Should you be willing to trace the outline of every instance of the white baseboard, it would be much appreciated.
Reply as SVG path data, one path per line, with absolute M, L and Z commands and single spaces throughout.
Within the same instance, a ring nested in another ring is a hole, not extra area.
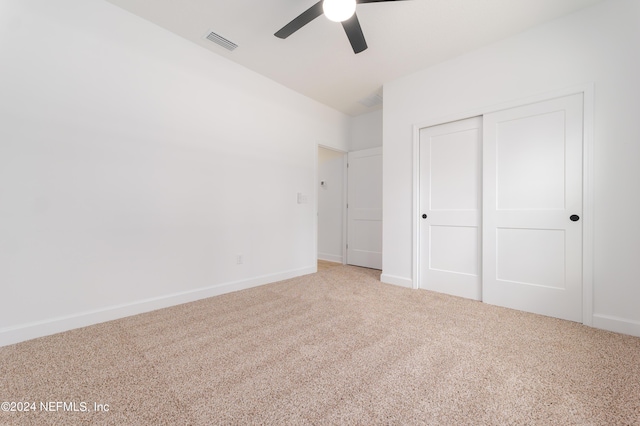
M 640 337 L 640 321 L 636 321 L 623 318 L 599 314 L 593 314 L 593 327 L 629 335 Z
M 339 255 L 336 255 L 324 253 L 318 253 L 317 257 L 319 261 L 320 260 L 338 263 L 343 263 L 343 257 Z
M 400 286 L 408 288 L 413 288 L 413 280 L 409 278 L 402 277 L 390 275 L 388 274 L 382 273 L 380 278 L 381 282 Z
M 9 345 L 32 339 L 130 316 L 211 297 L 309 274 L 316 272 L 315 265 L 304 268 L 227 283 L 219 284 L 204 288 L 157 297 L 80 313 L 0 329 L 0 347 Z

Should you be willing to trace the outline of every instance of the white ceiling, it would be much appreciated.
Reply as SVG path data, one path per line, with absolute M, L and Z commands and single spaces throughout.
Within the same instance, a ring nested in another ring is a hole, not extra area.
M 355 56 L 340 23 L 329 22 L 323 15 L 283 41 L 272 34 L 314 4 L 318 0 L 107 0 L 188 40 L 272 79 L 296 91 L 347 114 L 354 116 L 376 109 L 364 107 L 359 101 L 380 91 L 385 82 L 427 67 L 596 3 L 601 0 L 413 0 L 363 4 L 358 5 L 357 12 L 369 49 Z M 238 48 L 230 52 L 204 38 L 211 30 L 237 44 Z

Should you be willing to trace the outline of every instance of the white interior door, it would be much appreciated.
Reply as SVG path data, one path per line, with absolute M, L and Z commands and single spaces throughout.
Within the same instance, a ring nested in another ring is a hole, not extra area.
M 583 99 L 579 94 L 484 115 L 483 215 L 483 300 L 488 303 L 574 321 L 582 322 L 582 191 Z
M 420 288 L 436 291 L 481 301 L 481 174 L 482 152 L 482 117 L 469 119 L 421 129 L 420 134 L 420 247 Z
M 347 231 L 347 264 L 378 269 L 382 269 L 382 148 L 375 148 L 360 151 L 350 152 L 348 156 L 348 203 L 347 214 L 348 218 Z

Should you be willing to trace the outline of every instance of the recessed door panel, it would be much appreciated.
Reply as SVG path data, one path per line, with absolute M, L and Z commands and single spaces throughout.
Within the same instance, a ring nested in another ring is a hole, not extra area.
M 503 122 L 496 123 L 496 140 L 497 210 L 556 209 L 564 209 L 565 193 L 565 112 L 561 110 L 532 116 L 526 116 Z
M 479 233 L 477 227 L 454 226 L 431 226 L 430 233 L 431 237 L 429 253 L 430 253 L 430 269 L 459 274 L 465 274 L 478 277 L 479 273 Z
M 479 159 L 479 130 L 475 128 L 449 134 L 447 133 L 431 137 L 430 146 L 431 151 L 429 167 L 430 171 L 430 210 L 477 210 L 479 205 L 478 181 L 480 164 Z
M 354 229 L 352 234 L 353 238 L 349 243 L 350 249 L 358 251 L 365 251 L 379 253 L 382 249 L 382 241 L 381 236 L 382 234 L 381 221 L 376 219 L 369 220 L 365 218 L 361 218 L 353 221 L 352 225 Z
M 497 270 L 496 279 L 501 281 L 563 289 L 566 287 L 565 230 L 520 229 L 498 228 L 496 238 Z

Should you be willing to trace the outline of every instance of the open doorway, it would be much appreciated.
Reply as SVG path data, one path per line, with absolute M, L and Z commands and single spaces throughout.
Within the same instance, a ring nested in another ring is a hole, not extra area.
M 345 152 L 318 145 L 318 198 L 317 202 L 318 210 L 317 226 L 318 236 L 317 259 L 327 267 L 327 262 L 342 264 L 346 263 L 346 216 L 345 212 L 346 204 L 346 169 L 347 153 Z

